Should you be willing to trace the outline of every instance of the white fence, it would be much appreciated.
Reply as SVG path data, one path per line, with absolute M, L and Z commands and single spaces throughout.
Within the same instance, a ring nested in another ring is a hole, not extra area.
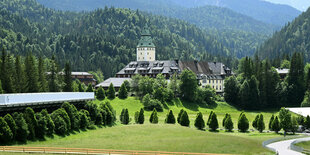
M 74 102 L 83 101 L 94 100 L 95 98 L 94 93 L 92 92 L 61 92 L 57 93 L 36 93 L 6 94 L 1 94 L 0 97 L 0 106 L 3 107 L 11 107 L 28 105 L 43 104 L 59 103 L 64 102 Z

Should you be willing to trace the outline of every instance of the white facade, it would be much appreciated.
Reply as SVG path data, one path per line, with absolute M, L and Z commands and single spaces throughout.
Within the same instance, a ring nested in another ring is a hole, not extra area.
M 137 50 L 137 61 L 155 61 L 156 57 L 155 59 L 155 47 L 138 47 Z
M 211 78 L 204 76 L 203 78 L 199 80 L 199 82 L 201 85 L 201 87 L 204 87 L 209 86 L 214 89 L 217 93 L 223 93 L 224 91 L 224 79 L 222 78 Z

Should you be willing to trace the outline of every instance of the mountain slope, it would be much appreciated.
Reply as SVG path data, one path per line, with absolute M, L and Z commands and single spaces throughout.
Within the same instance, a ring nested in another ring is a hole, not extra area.
M 303 13 L 291 23 L 290 23 L 284 27 L 281 31 L 275 33 L 271 39 L 267 40 L 263 46 L 257 52 L 259 56 L 263 58 L 280 59 L 287 55 L 292 55 L 293 52 L 303 52 L 305 57 L 305 59 L 308 63 L 310 60 L 310 9 L 307 10 L 307 11 Z

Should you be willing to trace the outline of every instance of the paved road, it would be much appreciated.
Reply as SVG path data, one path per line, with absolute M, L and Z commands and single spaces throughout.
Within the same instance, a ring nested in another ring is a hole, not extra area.
M 278 153 L 280 155 L 304 155 L 304 154 L 291 150 L 290 147 L 291 143 L 298 139 L 299 140 L 301 140 L 310 141 L 310 137 L 305 137 L 307 138 L 300 138 L 289 140 L 282 141 L 269 144 L 268 146 L 267 144 L 267 147 L 275 149 Z

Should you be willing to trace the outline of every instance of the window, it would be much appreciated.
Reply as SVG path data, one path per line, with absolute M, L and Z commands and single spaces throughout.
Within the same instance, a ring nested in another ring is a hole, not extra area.
M 211 83 L 211 80 L 209 80 L 209 83 Z
M 222 90 L 221 86 L 220 85 L 220 90 Z
M 151 60 L 151 57 L 150 58 Z
M 216 86 L 216 90 L 218 90 L 218 86 Z
M 214 80 L 212 80 L 213 85 L 214 84 Z
M 142 52 L 139 54 L 142 55 Z
M 220 84 L 222 82 L 220 79 Z
M 206 83 L 208 81 L 205 79 L 203 79 L 203 83 Z
M 216 83 L 218 83 L 218 80 L 216 80 Z

